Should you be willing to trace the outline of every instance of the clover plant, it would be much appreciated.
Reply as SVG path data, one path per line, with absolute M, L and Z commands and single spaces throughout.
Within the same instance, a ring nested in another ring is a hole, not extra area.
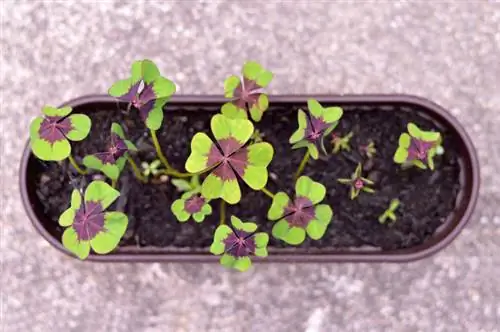
M 201 190 L 202 195 L 208 199 L 223 198 L 228 204 L 237 204 L 241 198 L 241 192 L 238 182 L 237 176 L 241 177 L 248 186 L 255 190 L 260 190 L 266 185 L 268 177 L 267 167 L 271 161 L 274 153 L 273 148 L 269 143 L 263 142 L 245 145 L 253 134 L 254 130 L 252 122 L 246 119 L 233 119 L 219 113 L 211 118 L 211 130 L 216 140 L 215 144 L 206 133 L 196 133 L 191 142 L 191 153 L 186 162 L 185 169 L 192 173 L 210 172 L 203 182 Z
M 397 199 L 392 199 L 389 206 L 378 218 L 379 222 L 383 225 L 385 223 L 387 219 L 389 219 L 394 223 L 397 219 L 395 212 L 399 206 L 401 202 Z
M 350 186 L 350 197 L 353 201 L 360 193 L 362 191 L 369 193 L 374 193 L 375 191 L 371 188 L 369 186 L 374 184 L 374 182 L 366 178 L 362 177 L 362 165 L 359 163 L 350 179 L 342 178 L 338 179 L 338 183 L 346 184 Z
M 235 216 L 231 216 L 231 225 L 219 225 L 215 232 L 213 241 L 209 251 L 215 255 L 221 255 L 220 262 L 223 266 L 241 271 L 246 271 L 252 264 L 250 256 L 266 257 L 268 255 L 267 246 L 269 239 L 268 234 L 263 232 L 256 233 L 258 227 L 255 223 L 247 222 L 243 222 Z
M 346 136 L 343 137 L 339 136 L 334 133 L 332 133 L 332 138 L 331 142 L 333 146 L 333 150 L 332 153 L 336 154 L 341 151 L 345 151 L 349 152 L 351 149 L 350 145 L 350 141 L 353 135 L 353 132 L 349 132 Z
M 422 169 L 426 169 L 428 166 L 432 171 L 434 168 L 434 161 L 433 159 L 436 154 L 442 150 L 441 143 L 441 136 L 439 132 L 421 130 L 419 127 L 410 122 L 407 126 L 408 133 L 402 133 L 399 139 L 399 146 L 394 155 L 394 162 L 408 166 L 416 166 Z
M 272 81 L 273 74 L 265 69 L 259 64 L 253 61 L 244 63 L 241 77 L 234 75 L 227 78 L 224 83 L 224 94 L 226 98 L 230 98 L 232 100 L 224 104 L 221 110 L 224 115 L 233 118 L 247 118 L 249 112 L 252 120 L 259 122 L 267 109 L 269 104 L 268 96 L 264 92 L 264 88 Z
M 80 175 L 77 182 L 72 172 L 67 173 L 74 188 L 71 194 L 69 208 L 60 215 L 59 223 L 63 228 L 62 245 L 82 260 L 91 253 L 107 254 L 117 247 L 127 228 L 129 218 L 122 212 L 126 199 L 117 201 L 115 211 L 106 211 L 120 195 L 119 187 L 134 177 L 118 181 L 126 166 L 130 167 L 136 180 L 148 186 L 170 186 L 169 194 L 163 196 L 165 208 L 170 208 L 176 219 L 182 223 L 192 219 L 196 222 L 214 223 L 212 203 L 218 199 L 219 224 L 214 233 L 209 252 L 220 256 L 220 264 L 242 272 L 251 267 L 251 256 L 266 257 L 269 235 L 264 232 L 257 232 L 257 222 L 243 222 L 233 214 L 226 225 L 226 203 L 237 204 L 242 199 L 241 181 L 253 190 L 262 192 L 264 199 L 269 199 L 268 220 L 253 220 L 260 223 L 272 222 L 272 237 L 291 245 L 300 245 L 308 237 L 313 240 L 322 239 L 333 218 L 333 211 L 329 204 L 324 203 L 327 191 L 324 185 L 304 174 L 309 158 L 318 159 L 320 147 L 329 168 L 337 167 L 329 158 L 323 140 L 334 131 L 343 114 L 342 108 L 334 106 L 325 107 L 314 99 L 307 100 L 307 110 L 298 110 L 298 127 L 288 140 L 293 149 L 306 148 L 306 152 L 296 170 L 292 185 L 296 186 L 294 195 L 290 196 L 283 190 L 274 194 L 266 187 L 268 180 L 268 168 L 274 156 L 274 147 L 264 140 L 266 135 L 254 127 L 262 118 L 269 105 L 269 99 L 264 90 L 272 80 L 273 74 L 257 62 L 249 61 L 243 65 L 241 76 L 229 76 L 224 83 L 224 95 L 230 100 L 221 106 L 221 112 L 210 118 L 210 135 L 204 132 L 195 133 L 190 142 L 190 151 L 185 162 L 186 173 L 174 168 L 163 153 L 156 132 L 162 128 L 164 107 L 176 90 L 175 84 L 161 75 L 159 69 L 150 59 L 132 62 L 130 76 L 113 84 L 108 92 L 118 100 L 117 107 L 128 115 L 136 111 L 150 133 L 129 133 L 131 137 L 150 138 L 155 148 L 156 158 L 151 158 L 148 151 L 138 151 L 133 141 L 127 139 L 120 123 L 112 123 L 109 141 L 100 152 L 85 156 L 82 169 L 71 153 L 71 141 L 81 141 L 89 135 L 91 119 L 84 114 L 71 114 L 71 107 L 42 107 L 43 116 L 34 119 L 30 127 L 31 144 L 34 155 L 43 161 L 60 161 L 67 159 Z M 401 135 L 393 160 L 404 166 L 413 165 L 423 168 L 434 168 L 433 157 L 443 152 L 440 133 L 423 131 L 410 122 L 408 132 Z M 353 200 L 362 192 L 374 193 L 372 181 L 362 176 L 362 165 L 358 164 L 350 179 L 338 179 L 339 183 L 350 185 L 350 196 Z M 349 132 L 345 137 L 332 134 L 332 154 L 351 151 L 350 141 L 355 133 Z M 384 213 L 378 217 L 380 223 L 396 219 L 395 211 L 400 203 L 396 198 Z M 370 140 L 367 146 L 359 146 L 359 152 L 370 160 L 376 153 L 374 142 Z M 112 183 L 96 180 L 91 170 L 102 172 Z M 85 190 L 76 183 L 89 183 Z M 154 161 L 140 160 L 145 155 Z M 134 160 L 139 160 L 140 169 Z
M 74 189 L 71 195 L 71 206 L 61 214 L 59 218 L 59 225 L 66 227 L 62 236 L 62 242 L 64 247 L 81 259 L 85 259 L 90 254 L 90 249 L 99 254 L 105 254 L 110 252 L 117 246 L 127 227 L 128 221 L 128 217 L 124 213 L 116 211 L 108 212 L 106 210 L 116 199 L 121 194 L 103 181 L 93 181 L 88 186 L 83 195 L 78 189 Z
M 311 238 L 316 240 L 321 238 L 324 234 L 328 225 L 331 220 L 333 212 L 329 205 L 325 204 L 319 204 L 324 198 L 326 193 L 326 189 L 324 185 L 314 181 L 306 176 L 302 176 L 297 181 L 295 187 L 295 196 L 293 200 L 284 192 L 280 192 L 275 195 L 267 215 L 268 219 L 276 222 L 273 227 L 272 233 L 275 238 L 282 240 L 289 244 L 296 245 L 300 244 L 305 240 L 306 234 Z
M 293 144 L 292 149 L 306 147 L 310 156 L 314 159 L 318 159 L 319 155 L 318 150 L 318 146 L 321 146 L 323 150 L 326 154 L 323 139 L 334 130 L 343 114 L 343 110 L 339 107 L 328 107 L 324 108 L 319 102 L 313 99 L 309 99 L 307 103 L 308 105 L 308 112 L 301 110 L 298 111 L 298 128 L 292 135 L 289 140 L 290 144 Z
M 31 149 L 37 158 L 47 161 L 60 161 L 71 157 L 71 146 L 70 141 L 80 141 L 86 138 L 89 133 L 91 126 L 91 120 L 87 115 L 81 114 L 69 114 L 73 111 L 71 107 L 56 108 L 51 106 L 43 106 L 42 111 L 44 116 L 35 118 L 31 123 L 30 128 Z
M 84 157 L 83 163 L 87 168 L 99 170 L 112 180 L 117 180 L 126 163 L 129 151 L 137 151 L 137 149 L 133 143 L 126 139 L 124 132 L 121 126 L 116 123 L 112 123 L 111 130 L 110 141 L 106 150 L 102 152 L 100 152 Z

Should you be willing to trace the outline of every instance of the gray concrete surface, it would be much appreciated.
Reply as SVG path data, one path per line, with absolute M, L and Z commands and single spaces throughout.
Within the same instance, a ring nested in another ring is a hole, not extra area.
M 45 1 L 15 2 L 1 1 L 1 166 L 1 331 L 149 331 L 427 331 L 456 331 L 487 332 L 500 331 L 500 176 L 500 134 L 500 3 L 469 1 L 395 3 L 297 1 L 273 2 L 172 1 L 128 2 L 89 1 L 85 3 Z M 18 195 L 17 169 L 29 122 L 44 103 L 56 104 L 84 94 L 105 92 L 111 82 L 126 75 L 130 61 L 147 56 L 180 85 L 180 93 L 220 93 L 224 76 L 237 71 L 244 59 L 258 59 L 277 74 L 270 90 L 274 93 L 344 93 L 401 92 L 426 96 L 454 112 L 475 139 L 481 161 L 482 183 L 480 202 L 471 223 L 451 246 L 428 260 L 402 265 L 362 264 L 259 265 L 247 274 L 230 273 L 215 265 L 147 264 L 84 264 L 62 256 L 37 235 L 27 220 Z

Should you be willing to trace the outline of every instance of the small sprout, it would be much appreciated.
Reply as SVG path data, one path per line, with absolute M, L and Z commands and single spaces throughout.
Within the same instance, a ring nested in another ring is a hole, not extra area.
M 437 152 L 444 152 L 440 147 L 442 139 L 440 132 L 426 131 L 419 129 L 414 123 L 409 123 L 407 127 L 409 133 L 402 133 L 399 139 L 399 146 L 394 155 L 394 162 L 408 166 L 413 165 L 425 170 L 428 166 L 432 171 L 434 168 L 434 161 L 433 159 Z
M 368 145 L 361 145 L 359 149 L 361 153 L 365 155 L 370 159 L 372 159 L 376 154 L 377 149 L 376 151 L 375 143 L 372 141 L 370 141 Z
M 142 173 L 145 177 L 149 177 L 150 175 L 155 176 L 160 172 L 159 167 L 161 166 L 161 162 L 158 158 L 150 163 L 146 162 L 143 162 L 141 163 Z
M 59 224 L 66 228 L 62 236 L 62 242 L 65 248 L 66 248 L 82 260 L 88 257 L 91 247 L 97 254 L 107 254 L 117 247 L 121 238 L 124 234 L 127 228 L 128 222 L 128 218 L 123 212 L 106 212 L 105 210 L 117 199 L 120 194 L 119 192 L 103 181 L 93 181 L 88 186 L 84 195 L 77 189 L 73 190 L 71 197 L 71 203 L 69 208 L 60 215 L 59 220 Z
M 150 60 L 144 60 L 140 61 L 135 61 L 132 65 L 130 78 L 118 81 L 112 85 L 108 92 L 111 96 L 116 97 L 121 101 L 126 102 L 138 110 L 142 119 L 148 128 L 152 130 L 159 129 L 163 120 L 163 107 L 176 90 L 175 84 L 166 78 L 162 77 L 156 65 Z
M 30 137 L 32 150 L 36 157 L 42 160 L 51 161 L 58 161 L 63 160 L 70 156 L 71 152 L 71 143 L 67 140 L 76 141 L 80 141 L 86 138 L 89 133 L 91 126 L 91 120 L 87 115 L 81 114 L 75 114 L 69 115 L 72 111 L 71 107 L 56 108 L 51 106 L 44 106 L 42 109 L 44 116 L 35 118 L 31 123 L 30 128 Z
M 261 132 L 257 129 L 255 129 L 253 134 L 252 135 L 250 139 L 251 142 L 255 143 L 259 143 L 263 141 L 263 136 Z
M 247 119 L 247 109 L 254 121 L 258 122 L 262 119 L 263 112 L 267 110 L 269 103 L 268 97 L 264 92 L 264 88 L 272 81 L 273 74 L 265 69 L 257 62 L 249 61 L 244 64 L 242 71 L 242 77 L 232 75 L 225 80 L 224 85 L 225 97 L 231 99 L 231 101 L 223 105 L 221 111 L 223 114 L 231 118 L 240 118 Z
M 375 184 L 374 182 L 366 178 L 362 177 L 362 165 L 359 163 L 355 171 L 352 175 L 350 179 L 342 178 L 337 181 L 342 184 L 346 184 L 350 186 L 350 196 L 351 200 L 355 199 L 360 193 L 362 191 L 370 193 L 374 193 L 375 191 L 367 186 Z
M 269 239 L 268 234 L 263 232 L 256 233 L 257 227 L 255 223 L 248 222 L 244 223 L 238 218 L 232 215 L 231 220 L 232 227 L 225 225 L 219 225 L 214 234 L 214 239 L 209 251 L 215 255 L 223 255 L 220 259 L 220 263 L 227 268 L 233 268 L 242 272 L 248 270 L 252 263 L 250 257 L 252 255 L 263 257 L 268 257 L 267 246 Z
M 211 118 L 211 130 L 218 143 L 214 144 L 206 133 L 196 133 L 191 142 L 191 153 L 185 164 L 186 170 L 191 173 L 198 173 L 212 170 L 210 174 L 206 177 L 202 185 L 201 192 L 204 197 L 208 199 L 223 198 L 228 204 L 237 204 L 241 198 L 241 193 L 238 181 L 238 175 L 251 189 L 260 190 L 266 185 L 268 177 L 267 167 L 271 161 L 274 153 L 272 145 L 266 142 L 245 145 L 249 140 L 254 130 L 252 122 L 246 119 L 231 119 L 221 114 L 217 114 Z
M 193 175 L 190 181 L 189 181 L 182 179 L 173 179 L 171 180 L 172 184 L 176 187 L 178 191 L 182 192 L 193 191 L 200 192 L 201 188 L 201 186 L 199 180 L 199 175 Z
M 276 222 L 272 230 L 273 237 L 284 241 L 289 244 L 298 245 L 304 241 L 307 233 L 309 237 L 315 240 L 320 239 L 324 234 L 332 218 L 333 212 L 329 205 L 325 204 L 318 204 L 324 199 L 326 192 L 326 188 L 321 184 L 312 180 L 306 176 L 302 176 L 296 181 L 295 192 L 295 199 L 292 201 L 286 193 L 280 192 L 274 195 L 273 201 L 267 215 L 268 219 Z
M 171 206 L 171 210 L 180 222 L 185 222 L 192 216 L 194 220 L 198 223 L 202 222 L 206 216 L 212 214 L 212 209 L 207 200 L 196 192 L 185 192 L 180 199 L 175 200 Z
M 339 107 L 322 107 L 319 102 L 313 99 L 308 99 L 308 106 L 309 112 L 307 113 L 302 110 L 298 110 L 298 129 L 294 132 L 289 141 L 293 149 L 307 147 L 310 154 L 314 159 L 318 159 L 319 155 L 318 150 L 318 146 L 321 146 L 324 153 L 326 153 L 323 140 L 328 135 L 334 130 L 343 114 L 343 110 Z
M 383 214 L 380 215 L 378 219 L 381 224 L 385 224 L 386 220 L 388 219 L 393 220 L 391 224 L 395 222 L 397 218 L 395 214 L 396 209 L 399 207 L 400 203 L 401 202 L 397 199 L 392 199 L 390 203 L 390 206 L 385 210 Z
M 338 136 L 334 133 L 332 133 L 332 140 L 331 142 L 334 147 L 332 153 L 336 154 L 342 150 L 343 151 L 350 151 L 351 149 L 349 144 L 351 139 L 353 135 L 353 133 L 351 130 L 346 136 L 342 137 Z
M 87 156 L 83 159 L 83 163 L 87 168 L 99 170 L 112 180 L 117 180 L 126 163 L 127 158 L 129 151 L 136 151 L 137 149 L 133 143 L 125 138 L 124 132 L 121 126 L 116 123 L 112 123 L 111 130 L 110 142 L 106 151 L 93 154 Z

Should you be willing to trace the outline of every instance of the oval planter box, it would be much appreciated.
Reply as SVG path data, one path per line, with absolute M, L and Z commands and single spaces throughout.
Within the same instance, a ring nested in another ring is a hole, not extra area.
M 307 249 L 283 250 L 270 254 L 266 259 L 253 259 L 264 262 L 405 262 L 420 259 L 435 253 L 447 246 L 459 233 L 469 221 L 477 200 L 479 187 L 479 167 L 476 152 L 470 138 L 457 120 L 441 107 L 423 98 L 405 95 L 347 95 L 341 96 L 317 95 L 315 96 L 271 96 L 270 101 L 271 105 L 285 106 L 295 104 L 304 104 L 308 98 L 315 98 L 321 103 L 344 105 L 355 105 L 385 107 L 389 112 L 393 105 L 416 108 L 428 118 L 444 127 L 456 137 L 459 156 L 461 189 L 458 194 L 454 210 L 433 235 L 422 244 L 409 248 L 393 250 L 378 250 L 359 248 L 317 250 L 313 253 L 308 253 Z M 36 158 L 32 155 L 28 141 L 25 147 L 19 171 L 20 187 L 23 203 L 27 213 L 36 230 L 55 248 L 73 257 L 62 245 L 59 238 L 52 235 L 47 226 L 53 222 L 45 215 L 33 184 L 39 171 Z M 144 247 L 131 247 L 121 247 L 107 255 L 98 255 L 91 253 L 87 260 L 103 262 L 121 262 L 125 261 L 144 262 L 154 261 L 187 262 L 218 262 L 219 257 L 207 253 L 179 251 L 173 253 L 171 249 Z M 188 110 L 194 107 L 206 106 L 213 108 L 221 105 L 227 100 L 218 96 L 175 96 L 166 106 L 183 106 Z M 78 98 L 63 104 L 73 107 L 76 112 L 81 112 L 90 105 L 97 106 L 116 102 L 113 97 L 97 95 Z

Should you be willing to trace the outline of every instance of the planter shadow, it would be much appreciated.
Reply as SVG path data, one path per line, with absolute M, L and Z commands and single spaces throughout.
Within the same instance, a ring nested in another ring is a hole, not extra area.
M 341 96 L 323 95 L 303 96 L 270 96 L 270 104 L 282 106 L 304 104 L 308 98 L 315 98 L 321 103 L 344 105 L 382 105 L 386 106 L 397 105 L 407 105 L 418 109 L 425 116 L 445 127 L 456 137 L 458 148 L 461 188 L 453 211 L 434 234 L 422 244 L 409 248 L 393 250 L 381 250 L 361 248 L 313 250 L 281 249 L 274 252 L 265 259 L 254 259 L 261 262 L 406 262 L 424 258 L 443 249 L 456 237 L 469 221 L 477 201 L 480 181 L 478 158 L 471 140 L 464 129 L 456 119 L 441 107 L 430 101 L 419 97 L 404 95 L 345 95 Z M 62 245 L 59 239 L 48 230 L 53 222 L 44 212 L 43 206 L 36 193 L 35 182 L 40 171 L 39 163 L 32 153 L 28 142 L 24 150 L 19 172 L 21 196 L 27 215 L 38 232 L 55 248 L 73 257 Z M 121 247 L 107 255 L 98 255 L 91 253 L 87 260 L 101 262 L 151 262 L 155 261 L 172 262 L 218 262 L 220 257 L 214 256 L 208 252 L 191 251 L 174 252 L 166 248 L 138 247 Z M 167 104 L 167 108 L 174 106 L 181 106 L 187 109 L 202 106 L 217 108 L 227 101 L 221 96 L 176 96 Z M 91 105 L 117 104 L 115 99 L 109 96 L 93 95 L 75 99 L 64 104 L 73 107 L 76 112 Z

